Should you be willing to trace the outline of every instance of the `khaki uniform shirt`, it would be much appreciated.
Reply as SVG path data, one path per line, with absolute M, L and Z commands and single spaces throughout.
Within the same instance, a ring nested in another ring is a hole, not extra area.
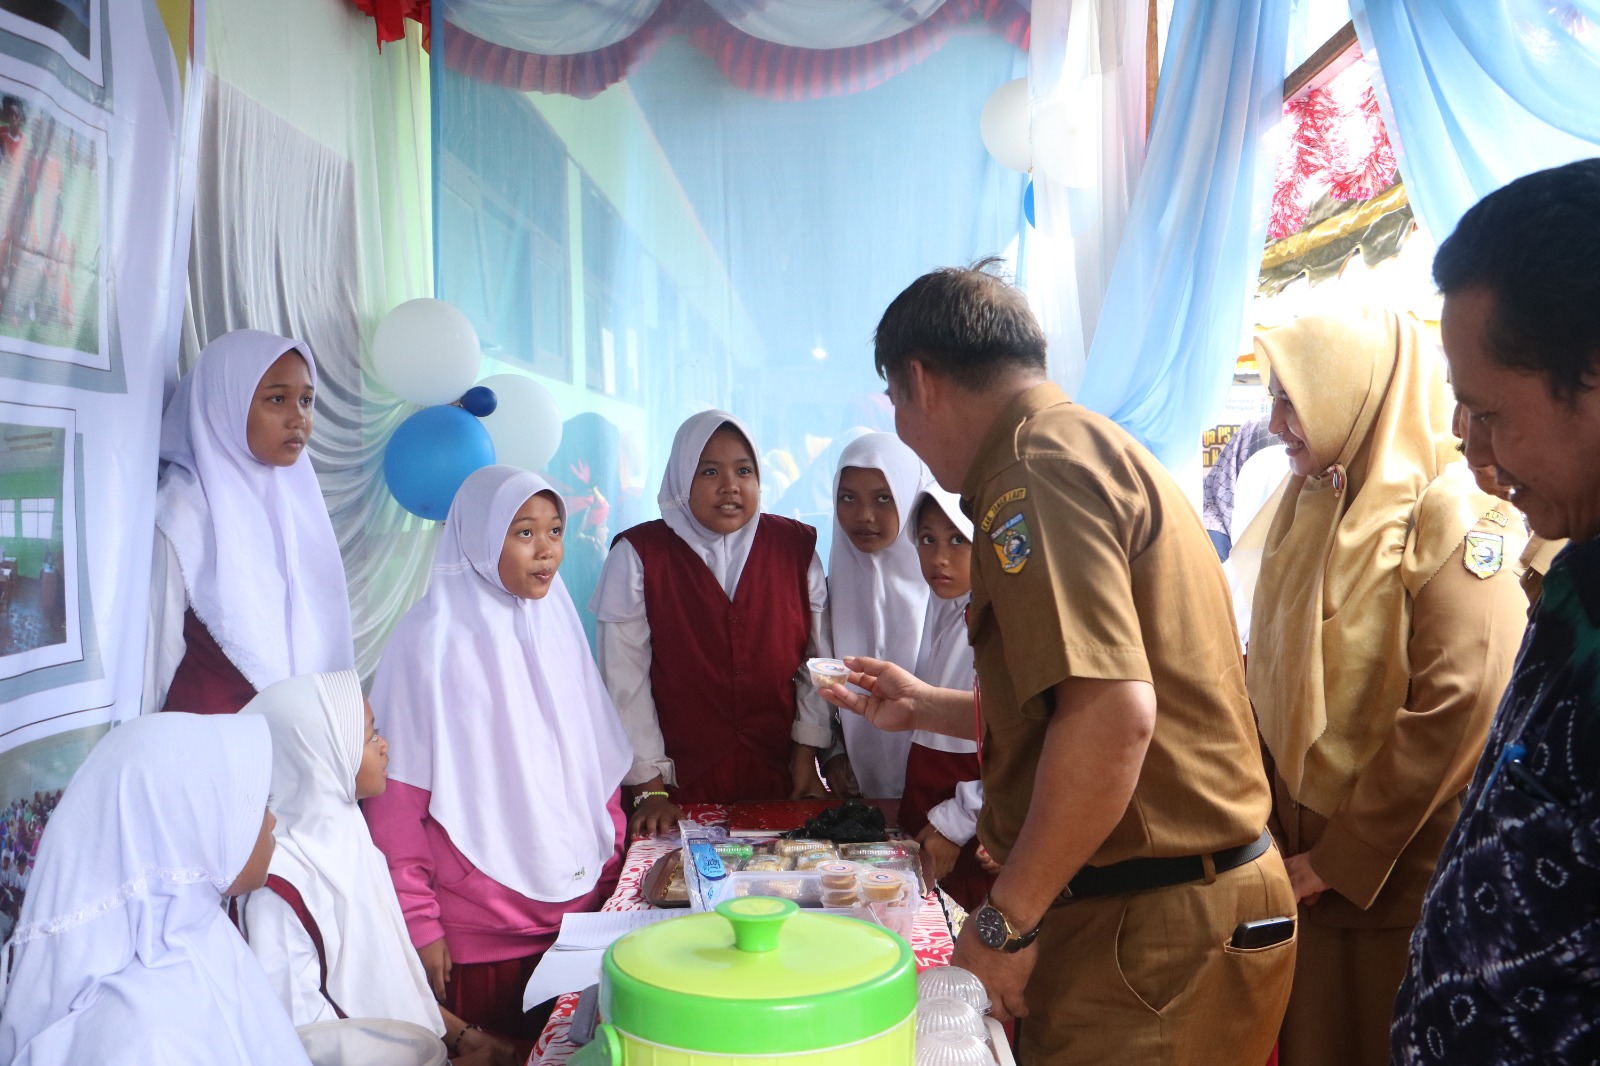
M 1353 790 L 1340 809 L 1327 818 L 1296 803 L 1283 779 L 1272 769 L 1276 804 L 1274 829 L 1288 856 L 1308 851 L 1313 870 L 1334 889 L 1301 913 L 1314 924 L 1343 928 L 1404 928 L 1415 924 L 1442 847 L 1461 810 L 1461 797 L 1478 763 L 1498 703 L 1509 678 L 1525 626 L 1525 601 L 1512 561 L 1520 540 L 1505 513 L 1491 508 L 1468 533 L 1511 539 L 1511 546 L 1490 570 L 1469 568 L 1463 540 L 1440 569 L 1412 593 L 1411 631 L 1406 645 L 1412 680 L 1406 704 L 1394 711 L 1391 732 L 1360 773 Z M 1411 536 L 1418 537 L 1430 519 L 1427 510 L 1419 506 Z
M 975 522 L 970 629 L 982 693 L 984 806 L 978 834 L 987 850 L 1004 862 L 1028 814 L 1037 761 L 1053 709 L 1053 687 L 1070 677 L 1146 681 L 1154 686 L 1158 713 L 1153 734 L 1128 811 L 1089 862 L 1098 867 L 1132 858 L 1195 855 L 1248 843 L 1261 833 L 1269 815 L 1270 795 L 1247 695 L 1227 580 L 1194 506 L 1153 456 L 1115 423 L 1074 404 L 1055 384 L 1040 384 L 1018 397 L 989 429 L 962 490 L 963 502 Z

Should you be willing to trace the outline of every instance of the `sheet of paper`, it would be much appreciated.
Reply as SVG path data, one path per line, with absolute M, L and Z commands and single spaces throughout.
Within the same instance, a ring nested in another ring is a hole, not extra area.
M 603 949 L 627 933 L 662 920 L 686 914 L 684 910 L 638 909 L 630 910 L 567 913 L 563 918 L 559 935 L 551 950 L 568 950 Z
M 523 1007 L 525 1011 L 539 1004 L 568 992 L 578 991 L 599 981 L 604 954 L 604 950 L 560 950 L 550 949 L 542 958 L 531 975 L 524 992 Z
M 557 940 L 545 954 L 531 975 L 524 992 L 523 1005 L 525 1010 L 564 993 L 578 991 L 599 981 L 605 949 L 613 942 L 627 933 L 665 919 L 686 915 L 688 911 L 643 909 L 565 914 Z

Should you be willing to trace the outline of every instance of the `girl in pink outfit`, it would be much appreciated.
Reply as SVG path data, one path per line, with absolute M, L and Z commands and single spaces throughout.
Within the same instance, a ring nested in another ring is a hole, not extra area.
M 430 588 L 395 629 L 379 665 L 370 698 L 379 724 L 390 740 L 389 787 L 364 808 L 375 842 L 385 854 L 413 944 L 441 1004 L 464 1020 L 521 1040 L 535 1040 L 543 1021 L 522 1012 L 522 992 L 528 976 L 570 911 L 598 909 L 615 886 L 621 863 L 624 825 L 618 788 L 632 761 L 632 752 L 593 660 L 572 601 L 556 572 L 562 557 L 565 503 L 543 479 L 514 467 L 491 466 L 472 473 L 455 496 L 434 561 Z

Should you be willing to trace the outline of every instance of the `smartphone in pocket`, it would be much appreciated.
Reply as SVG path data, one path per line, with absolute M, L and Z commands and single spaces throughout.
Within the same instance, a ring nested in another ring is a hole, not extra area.
M 1230 946 L 1237 949 L 1248 949 L 1268 947 L 1286 941 L 1293 935 L 1295 928 L 1295 918 L 1291 916 L 1281 916 L 1240 923 L 1235 929 L 1229 942 Z

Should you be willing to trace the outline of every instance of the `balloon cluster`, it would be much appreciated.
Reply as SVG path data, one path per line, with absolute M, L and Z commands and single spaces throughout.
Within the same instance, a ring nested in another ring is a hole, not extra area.
M 384 451 L 384 477 L 391 493 L 406 510 L 426 519 L 443 520 L 460 485 L 475 470 L 497 462 L 535 471 L 543 469 L 559 447 L 563 420 L 551 394 L 530 377 L 513 373 L 499 374 L 476 383 L 482 362 L 477 336 L 465 314 L 451 304 L 432 298 L 408 300 L 390 311 L 380 323 L 373 340 L 372 370 L 377 379 L 402 399 L 425 406 L 407 418 L 394 432 Z

